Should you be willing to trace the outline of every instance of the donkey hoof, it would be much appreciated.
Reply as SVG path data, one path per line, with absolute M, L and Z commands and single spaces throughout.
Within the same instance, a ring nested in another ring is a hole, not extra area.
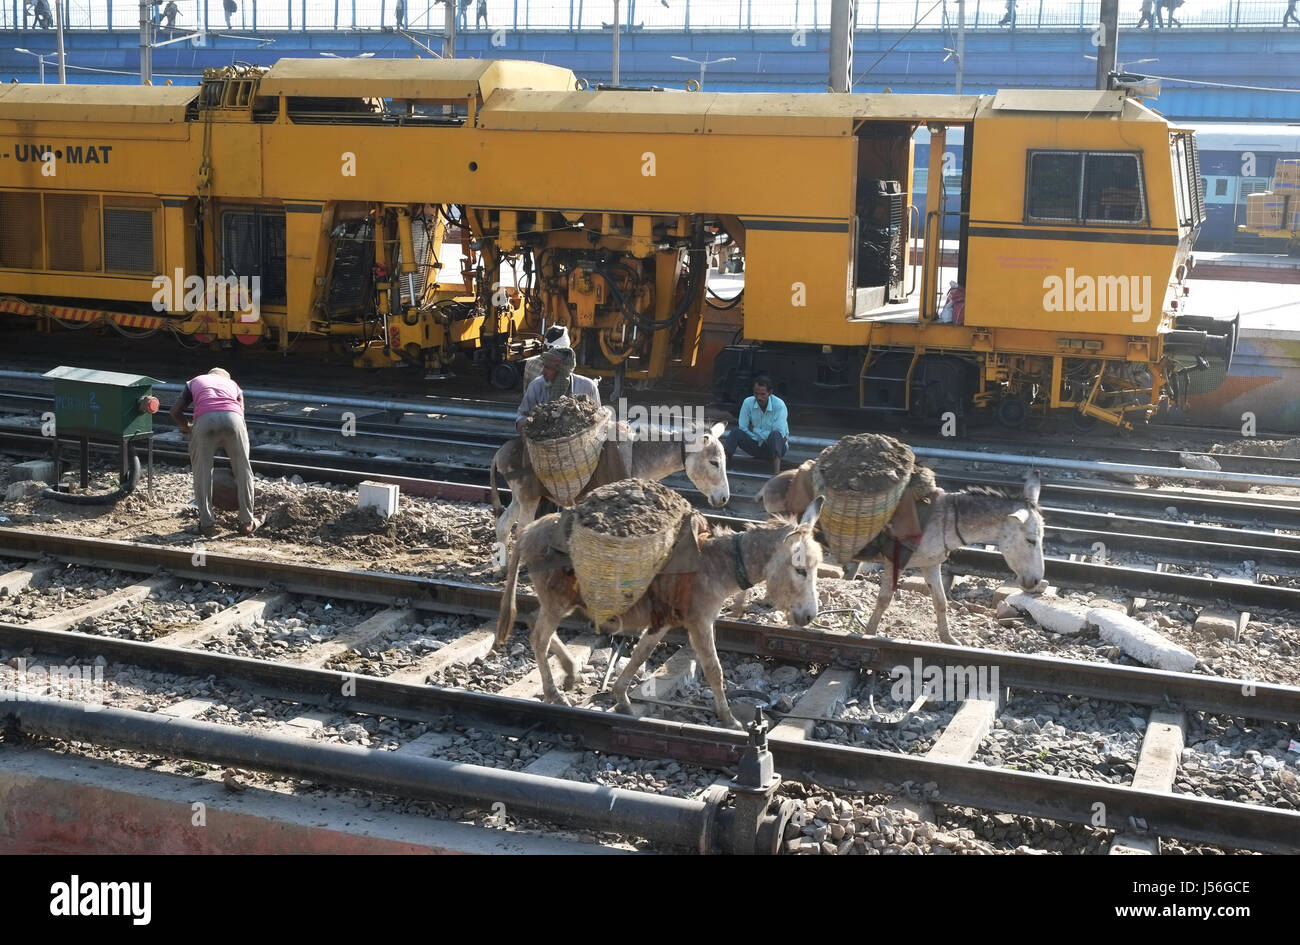
M 572 706 L 572 702 L 565 694 L 558 692 L 556 692 L 547 697 L 546 701 L 553 704 L 567 706 Z
M 620 714 L 631 716 L 635 715 L 632 705 L 629 699 L 616 702 L 614 707 L 615 711 Z

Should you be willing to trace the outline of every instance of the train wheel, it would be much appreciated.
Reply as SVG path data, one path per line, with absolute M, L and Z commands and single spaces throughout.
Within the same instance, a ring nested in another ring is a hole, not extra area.
M 1000 423 L 1009 428 L 1019 428 L 1024 424 L 1029 412 L 1029 407 L 1023 398 L 1014 395 L 1006 397 L 999 401 L 997 409 L 997 416 Z
M 500 362 L 491 368 L 489 379 L 492 386 L 501 391 L 511 390 L 518 386 L 521 380 L 521 374 L 517 365 L 510 362 Z
M 1081 432 L 1088 432 L 1096 428 L 1099 421 L 1095 416 L 1087 415 L 1078 410 L 1071 412 L 1071 421 L 1074 428 Z

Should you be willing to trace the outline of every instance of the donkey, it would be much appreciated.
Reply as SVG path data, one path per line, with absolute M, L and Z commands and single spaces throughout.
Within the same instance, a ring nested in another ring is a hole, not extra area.
M 933 597 L 940 640 L 948 644 L 957 642 L 947 629 L 947 601 L 942 582 L 941 567 L 952 552 L 967 544 L 995 543 L 1024 590 L 1034 589 L 1044 578 L 1043 543 L 1044 523 L 1038 504 L 1042 476 L 1036 468 L 1027 475 L 1022 497 L 1014 498 L 1000 491 L 983 487 L 972 487 L 953 493 L 936 491 L 931 514 L 918 545 L 903 569 L 920 568 Z M 873 635 L 895 592 L 899 572 L 891 555 L 875 555 L 884 565 L 878 597 L 865 631 Z M 784 513 L 786 501 L 798 501 L 792 488 L 794 479 L 788 471 L 769 481 L 758 494 L 768 512 Z M 852 578 L 858 567 L 858 561 L 847 562 L 845 578 Z
M 670 440 L 661 439 L 633 440 L 625 457 L 628 478 L 660 480 L 682 470 L 713 507 L 725 506 L 730 499 L 725 453 L 720 440 L 726 424 L 717 423 L 688 443 L 686 439 Z M 524 468 L 524 441 L 517 437 L 506 442 L 493 457 L 490 469 L 490 493 L 494 510 L 498 517 L 496 528 L 499 547 L 509 548 L 512 525 L 517 525 L 518 532 L 533 521 L 545 490 L 531 469 L 513 475 L 507 472 Z M 512 492 L 511 504 L 503 512 L 496 486 L 497 470 L 502 471 Z M 609 484 L 600 480 L 600 467 L 587 489 Z
M 797 524 L 792 518 L 776 519 L 741 532 L 717 528 L 701 540 L 698 570 L 678 575 L 660 574 L 634 606 L 617 619 L 623 631 L 643 632 L 613 688 L 617 710 L 629 715 L 633 710 L 627 692 L 632 679 L 665 634 L 673 626 L 683 626 L 712 691 L 718 720 L 726 727 L 742 728 L 730 710 L 715 644 L 714 624 L 724 602 L 738 590 L 765 580 L 770 597 L 799 626 L 805 626 L 818 614 L 817 571 L 823 554 L 812 534 L 824 500 L 818 498 L 807 507 Z M 582 605 L 572 568 L 552 565 L 547 570 L 529 571 L 540 603 L 530 635 L 547 702 L 569 703 L 556 689 L 546 655 L 548 648 L 554 651 L 564 670 L 564 689 L 572 688 L 577 678 L 576 663 L 555 634 L 560 620 Z M 511 553 L 496 633 L 496 646 L 504 645 L 512 630 L 516 614 L 516 591 L 520 563 L 544 567 L 553 550 L 566 547 L 560 514 L 550 514 L 526 526 Z

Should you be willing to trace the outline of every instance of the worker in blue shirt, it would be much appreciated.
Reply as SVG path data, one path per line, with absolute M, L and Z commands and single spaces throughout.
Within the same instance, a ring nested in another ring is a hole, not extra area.
M 784 402 L 772 394 L 772 379 L 766 375 L 758 375 L 753 383 L 753 395 L 745 400 L 740 411 L 738 425 L 724 435 L 723 443 L 726 456 L 729 463 L 738 447 L 756 458 L 773 460 L 774 472 L 780 472 L 780 460 L 788 450 L 788 411 Z

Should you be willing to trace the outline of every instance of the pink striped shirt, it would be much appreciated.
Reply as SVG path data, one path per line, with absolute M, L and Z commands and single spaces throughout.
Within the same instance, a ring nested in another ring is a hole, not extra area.
M 193 402 L 193 415 L 195 420 L 207 413 L 225 411 L 238 413 L 242 418 L 244 410 L 240 404 L 241 389 L 233 380 L 217 375 L 205 374 L 192 379 L 188 384 Z

